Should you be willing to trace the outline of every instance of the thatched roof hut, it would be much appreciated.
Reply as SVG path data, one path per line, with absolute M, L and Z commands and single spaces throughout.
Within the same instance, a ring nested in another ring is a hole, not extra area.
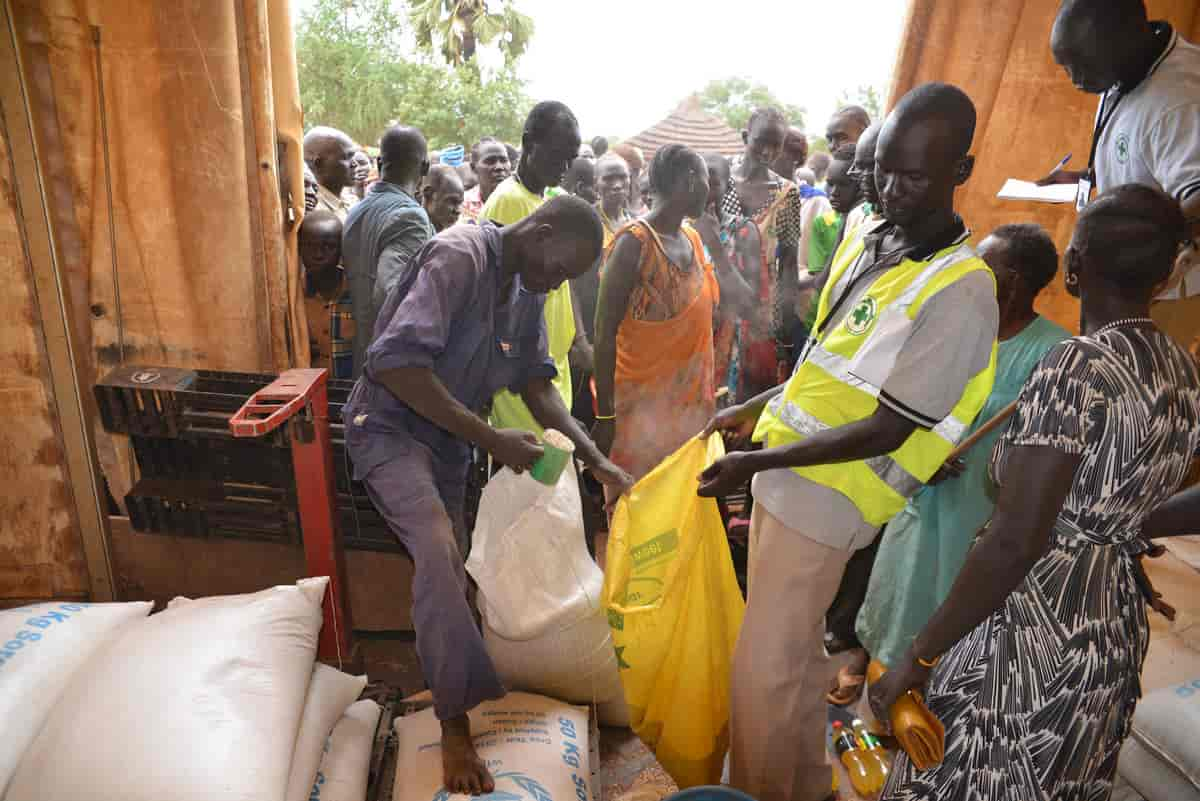
M 728 156 L 740 154 L 744 147 L 740 133 L 732 129 L 722 120 L 702 110 L 698 97 L 693 95 L 682 102 L 669 116 L 625 142 L 636 146 L 642 150 L 648 163 L 660 147 L 669 144 L 684 144 L 701 153 L 716 152 Z

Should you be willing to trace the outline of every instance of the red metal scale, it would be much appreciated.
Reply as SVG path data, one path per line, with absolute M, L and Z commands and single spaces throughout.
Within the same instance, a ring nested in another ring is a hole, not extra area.
M 328 411 L 328 371 L 324 369 L 293 369 L 284 372 L 268 386 L 254 393 L 229 420 L 229 431 L 236 438 L 256 438 L 265 436 L 287 424 L 292 453 L 300 522 L 308 576 L 329 576 L 330 582 L 324 605 L 324 620 L 318 647 L 318 658 L 328 661 L 350 660 L 352 644 L 352 619 L 347 588 L 344 551 L 335 513 L 335 488 Z

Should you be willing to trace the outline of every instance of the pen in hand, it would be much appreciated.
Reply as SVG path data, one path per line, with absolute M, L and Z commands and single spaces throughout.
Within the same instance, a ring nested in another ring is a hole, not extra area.
M 1035 181 L 1036 185 L 1041 186 L 1074 182 L 1071 178 L 1078 177 L 1073 175 L 1061 174 L 1062 170 L 1071 160 L 1073 154 L 1069 153 L 1054 167 L 1042 179 Z
M 1055 173 L 1063 169 L 1072 159 L 1072 153 L 1068 153 L 1058 164 L 1049 171 L 1048 175 Z

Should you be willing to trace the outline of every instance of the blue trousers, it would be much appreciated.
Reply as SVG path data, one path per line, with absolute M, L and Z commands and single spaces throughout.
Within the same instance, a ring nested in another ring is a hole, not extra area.
M 419 660 L 440 721 L 460 716 L 483 701 L 503 697 L 505 692 L 486 649 L 467 597 L 468 585 L 464 564 L 465 534 L 462 515 L 467 465 L 441 464 L 428 447 L 405 434 L 366 432 L 347 425 L 347 445 L 357 473 L 365 483 L 371 501 L 414 561 L 413 616 Z

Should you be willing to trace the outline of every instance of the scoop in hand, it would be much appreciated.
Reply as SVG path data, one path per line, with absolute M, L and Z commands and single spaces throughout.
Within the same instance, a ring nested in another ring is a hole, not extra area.
M 924 703 L 919 693 L 913 690 L 900 697 L 888 712 L 893 735 L 910 758 L 917 770 L 927 770 L 941 763 L 944 757 L 945 739 L 945 730 L 943 725 Z M 888 669 L 877 660 L 872 660 L 868 668 L 868 681 L 873 683 L 879 680 Z

